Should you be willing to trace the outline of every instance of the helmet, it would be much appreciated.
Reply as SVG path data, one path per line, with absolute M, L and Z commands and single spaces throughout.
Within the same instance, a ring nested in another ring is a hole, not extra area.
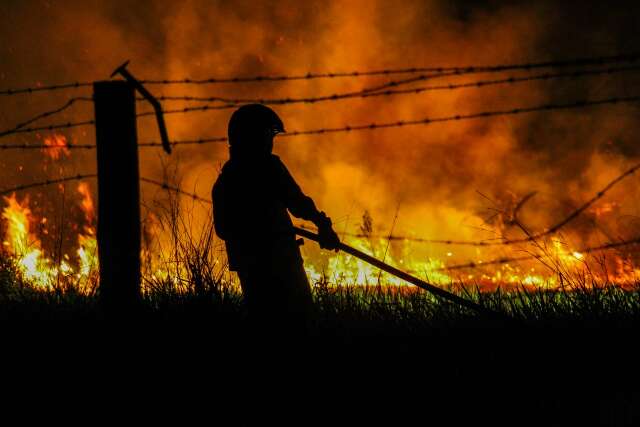
M 228 124 L 228 136 L 230 145 L 243 144 L 257 138 L 262 138 L 266 132 L 270 132 L 272 136 L 280 132 L 285 132 L 284 126 L 282 121 L 276 113 L 270 108 L 261 104 L 249 104 L 239 107 L 232 115 Z

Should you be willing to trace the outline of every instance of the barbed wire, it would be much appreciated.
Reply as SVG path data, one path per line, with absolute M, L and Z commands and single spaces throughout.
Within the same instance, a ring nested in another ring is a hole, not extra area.
M 68 83 L 56 85 L 42 86 L 30 87 L 14 89 L 6 89 L 0 91 L 0 96 L 7 96 L 28 93 L 40 92 L 45 91 L 51 91 L 74 88 L 78 88 L 87 87 L 93 85 L 93 82 L 74 82 L 72 83 Z
M 389 240 L 418 241 L 417 242 L 451 244 L 477 246 L 503 246 L 531 242 L 555 233 L 577 217 L 597 201 L 603 197 L 610 190 L 621 181 L 635 173 L 640 167 L 639 163 L 611 181 L 586 202 L 560 221 L 546 230 L 520 239 L 501 239 L 501 241 L 488 242 L 484 241 L 466 241 L 444 240 L 434 240 L 391 235 L 385 236 L 378 236 L 363 234 L 339 233 L 346 236 L 360 238 L 379 238 Z M 198 200 L 211 204 L 211 201 L 203 198 L 192 193 L 187 192 L 177 187 L 173 187 L 168 184 L 146 178 L 141 178 L 141 180 L 160 186 L 163 188 L 174 191 L 192 198 Z M 298 226 L 304 229 L 314 230 L 302 224 Z
M 453 73 L 443 74 L 423 75 L 400 81 L 392 81 L 370 87 L 365 88 L 355 92 L 348 93 L 351 97 L 358 96 L 362 96 L 366 94 L 374 93 L 380 90 L 392 87 L 397 87 L 401 85 L 447 75 L 452 75 Z M 190 112 L 227 109 L 237 107 L 238 103 L 228 103 L 225 105 L 206 105 L 194 107 L 185 107 L 180 109 L 166 110 L 163 111 L 164 114 L 189 113 Z M 155 111 L 149 111 L 145 112 L 139 113 L 135 117 L 143 117 L 155 115 Z
M 390 90 L 379 92 L 379 90 L 409 81 L 417 81 L 434 76 L 421 76 L 402 82 L 390 82 L 383 85 L 352 92 L 315 97 L 269 99 L 251 98 L 197 97 L 185 96 L 161 96 L 157 99 L 165 101 L 172 100 L 217 102 L 222 102 L 227 105 L 209 105 L 170 110 L 165 110 L 164 114 L 169 114 L 235 108 L 237 104 L 246 103 L 279 104 L 313 103 L 361 97 L 362 98 L 403 94 L 418 94 L 426 91 L 451 90 L 475 87 L 479 88 L 492 85 L 518 83 L 539 80 L 545 80 L 559 78 L 574 78 L 591 75 L 607 74 L 630 71 L 637 71 L 640 67 L 614 67 L 605 69 L 575 71 L 566 73 L 546 73 L 532 76 L 518 77 L 510 77 L 502 79 L 484 80 L 458 84 L 448 84 L 400 90 Z M 78 101 L 93 101 L 93 97 L 74 97 L 62 106 L 40 114 L 28 120 L 17 125 L 12 129 L 0 132 L 0 137 L 14 133 L 25 126 L 39 120 L 61 112 L 69 108 Z M 155 114 L 155 112 L 145 112 L 137 114 L 138 118 Z
M 535 112 L 579 108 L 608 104 L 640 102 L 640 96 L 629 96 L 627 97 L 617 97 L 594 100 L 585 100 L 562 104 L 555 103 L 529 107 L 516 108 L 505 110 L 495 110 L 469 114 L 411 120 L 381 123 L 373 123 L 365 125 L 350 125 L 334 128 L 324 128 L 309 130 L 286 132 L 280 137 L 289 137 L 303 135 L 323 134 L 402 127 L 418 125 L 428 125 L 433 123 L 466 120 L 499 116 L 514 115 Z M 80 122 L 59 124 L 37 127 L 16 129 L 2 133 L 0 137 L 21 133 L 25 133 L 46 130 L 55 130 L 95 124 L 94 120 Z M 213 142 L 225 142 L 227 137 L 212 137 L 210 138 L 201 138 L 196 140 L 178 141 L 171 142 L 173 146 L 188 144 L 201 144 Z M 163 145 L 160 143 L 148 142 L 140 144 L 140 146 L 153 147 Z
M 14 133 L 18 130 L 32 123 L 39 120 L 62 112 L 68 109 L 74 104 L 79 101 L 93 101 L 93 98 L 89 97 L 75 97 L 68 100 L 65 104 L 60 107 L 39 114 L 21 123 L 17 124 L 14 128 L 0 132 L 0 137 Z
M 210 143 L 225 142 L 229 139 L 226 137 L 213 137 L 209 138 L 203 138 L 191 140 L 182 140 L 170 142 L 170 146 L 193 145 L 201 145 Z M 161 147 L 164 145 L 160 142 L 156 142 L 153 141 L 149 142 L 138 143 L 138 147 Z
M 203 198 L 195 194 L 187 192 L 183 190 L 178 187 L 173 186 L 164 182 L 159 181 L 144 177 L 140 177 L 140 181 L 148 183 L 162 188 L 166 190 L 172 191 L 189 197 L 193 199 L 193 200 L 197 200 L 208 204 L 212 204 L 211 200 Z
M 384 129 L 420 125 L 428 125 L 434 123 L 467 120 L 499 116 L 515 115 L 534 112 L 556 110 L 580 108 L 607 104 L 628 103 L 640 101 L 640 96 L 629 96 L 627 97 L 616 97 L 589 101 L 585 100 L 562 104 L 556 103 L 547 104 L 531 107 L 525 107 L 502 110 L 498 110 L 467 114 L 461 114 L 450 116 L 391 122 L 381 123 L 373 123 L 365 125 L 344 126 L 342 127 L 317 129 L 305 131 L 294 131 L 281 134 L 280 137 L 290 137 L 304 135 L 339 133 L 355 131 Z
M 24 150 L 35 149 L 44 150 L 53 149 L 51 150 L 60 149 L 95 149 L 97 145 L 89 144 L 77 144 L 67 143 L 66 145 L 62 145 L 56 146 L 57 145 L 34 144 L 10 144 L 0 145 L 0 150 L 8 150 L 17 149 Z
M 338 234 L 342 236 L 364 239 L 378 239 L 392 241 L 404 241 L 420 243 L 441 244 L 450 245 L 485 246 L 498 245 L 500 244 L 495 242 L 475 241 L 467 241 L 447 239 L 431 239 L 412 236 L 398 235 L 382 235 L 374 234 L 354 233 L 339 231 Z M 295 224 L 295 226 L 306 230 L 315 231 L 315 228 L 307 226 L 303 224 Z
M 537 259 L 548 258 L 555 256 L 551 254 L 544 254 L 542 255 L 533 255 L 509 258 L 505 257 L 488 261 L 481 261 L 442 267 L 434 270 L 437 271 L 450 271 L 455 270 L 481 268 L 485 266 Z M 78 175 L 17 186 L 9 189 L 0 190 L 0 195 L 4 195 L 33 188 L 61 183 L 76 180 L 88 179 L 97 177 L 97 174 L 78 174 Z M 609 243 L 593 247 L 587 247 L 574 251 L 582 254 L 589 253 L 622 247 L 640 243 L 640 237 L 624 241 Z M 203 198 L 195 194 L 187 192 L 179 188 L 157 180 L 141 177 L 141 181 L 152 184 L 166 190 L 172 191 L 192 198 L 211 205 L 211 200 Z M 310 228 L 302 226 L 302 228 Z
M 163 109 L 163 114 L 176 114 L 183 113 L 198 112 L 218 110 L 223 110 L 235 108 L 240 104 L 234 103 L 235 104 L 215 105 L 206 105 L 191 107 L 186 107 L 179 109 Z M 137 113 L 135 117 L 140 117 L 155 116 L 155 111 L 144 111 L 146 112 Z M 159 97 L 158 100 L 163 100 L 163 97 Z
M 364 90 L 314 97 L 288 98 L 234 98 L 214 97 L 172 96 L 160 96 L 158 100 L 174 101 L 223 102 L 225 105 L 204 105 L 168 110 L 164 110 L 165 114 L 185 113 L 198 111 L 223 110 L 237 108 L 239 104 L 250 103 L 258 103 L 268 105 L 299 104 L 313 104 L 322 102 L 358 98 L 363 98 L 409 94 L 418 94 L 429 91 L 452 90 L 467 88 L 481 88 L 494 85 L 507 84 L 514 84 L 532 81 L 557 79 L 558 78 L 572 78 L 632 71 L 639 71 L 640 67 L 625 67 L 578 71 L 562 73 L 547 73 L 523 77 L 509 77 L 501 79 L 484 80 L 455 84 L 446 84 L 406 89 L 380 91 L 372 92 Z M 155 112 L 138 113 L 138 117 L 155 115 Z
M 320 135 L 334 133 L 346 133 L 358 131 L 365 131 L 421 125 L 429 125 L 435 123 L 469 120 L 500 116 L 518 115 L 527 113 L 558 110 L 575 109 L 609 104 L 628 103 L 640 102 L 640 96 L 629 96 L 627 97 L 616 97 L 593 100 L 585 100 L 562 104 L 556 103 L 546 104 L 530 107 L 523 107 L 504 110 L 487 111 L 475 113 L 411 120 L 403 120 L 391 122 L 364 124 L 366 125 L 347 125 L 341 127 L 294 131 L 279 134 L 280 138 L 292 137 L 304 135 Z M 229 138 L 220 136 L 193 140 L 178 140 L 171 142 L 172 146 L 178 146 L 186 144 L 203 144 L 215 142 L 225 142 Z M 156 147 L 163 145 L 159 142 L 146 142 L 139 145 L 146 147 Z
M 76 180 L 80 180 L 97 177 L 97 174 L 87 174 L 83 175 L 79 173 L 78 175 L 56 179 L 43 181 L 41 182 L 22 185 L 8 189 L 4 190 L 0 190 L 0 195 L 4 195 L 12 193 L 17 191 L 21 191 L 37 187 L 50 185 L 69 181 Z
M 198 84 L 259 82 L 343 78 L 349 77 L 354 78 L 381 75 L 410 74 L 421 73 L 443 73 L 466 74 L 486 72 L 496 72 L 516 70 L 529 70 L 541 68 L 563 67 L 597 65 L 603 65 L 613 63 L 634 62 L 640 60 L 640 53 L 633 52 L 619 55 L 577 58 L 568 60 L 519 63 L 484 66 L 440 67 L 418 67 L 394 68 L 374 70 L 338 72 L 322 72 L 316 73 L 308 72 L 304 74 L 291 75 L 232 77 L 197 79 L 186 78 L 182 79 L 142 80 L 142 84 Z M 9 96 L 19 94 L 87 87 L 92 86 L 94 82 L 84 81 L 53 85 L 0 90 L 0 96 Z
M 55 124 L 46 126 L 27 128 L 17 129 L 10 132 L 6 132 L 2 134 L 0 134 L 0 138 L 14 134 L 35 132 L 40 131 L 48 131 L 61 129 L 65 129 L 83 126 L 92 125 L 96 124 L 94 120 L 86 120 L 88 121 L 76 122 L 70 122 L 63 124 Z
M 476 65 L 457 67 L 423 67 L 395 68 L 365 71 L 331 72 L 311 73 L 292 75 L 278 75 L 272 76 L 264 75 L 241 77 L 232 77 L 196 79 L 185 78 L 181 79 L 147 80 L 142 80 L 143 84 L 196 84 L 235 83 L 284 81 L 350 77 L 361 77 L 381 75 L 425 73 L 443 73 L 466 74 L 485 72 L 496 72 L 516 70 L 528 70 L 542 68 L 599 65 L 624 62 L 634 62 L 640 60 L 640 53 L 631 53 L 611 56 L 589 57 L 578 58 L 567 60 L 504 64 L 485 66 Z
M 591 75 L 607 74 L 640 70 L 640 67 L 620 67 L 614 68 L 576 71 L 565 73 L 546 73 L 532 76 L 520 77 L 510 77 L 502 79 L 477 81 L 458 84 L 447 84 L 400 90 L 389 90 L 381 92 L 369 92 L 370 89 L 318 97 L 270 99 L 240 98 L 235 99 L 220 97 L 160 96 L 159 100 L 207 101 L 212 102 L 216 101 L 227 103 L 223 105 L 208 105 L 193 107 L 186 107 L 182 109 L 164 110 L 165 114 L 181 113 L 234 108 L 239 104 L 243 103 L 282 104 L 313 103 L 338 100 L 359 97 L 364 98 L 382 96 L 389 96 L 401 94 L 417 94 L 428 91 L 445 90 L 453 90 L 474 87 L 478 88 L 500 84 L 511 84 L 539 80 L 545 80 L 559 78 L 574 78 Z M 69 108 L 78 101 L 93 101 L 93 97 L 74 97 L 58 108 L 39 114 L 28 120 L 17 125 L 11 129 L 0 132 L 0 137 L 16 133 L 17 131 L 34 122 L 61 112 Z M 139 117 L 155 115 L 155 112 L 144 112 L 137 115 Z
M 557 255 L 551 254 L 542 254 L 540 255 L 532 255 L 516 257 L 505 257 L 487 261 L 470 262 L 463 264 L 458 264 L 434 269 L 434 271 L 446 271 L 481 268 L 485 266 L 493 265 L 506 264 L 512 262 L 517 262 L 537 259 L 550 258 Z M 590 253 L 612 249 L 616 249 L 620 247 L 628 246 L 636 244 L 640 244 L 640 237 L 636 237 L 636 238 L 624 241 L 604 244 L 599 246 L 582 248 L 574 251 L 581 254 Z
M 455 270 L 480 268 L 491 265 L 508 264 L 506 263 L 525 261 L 537 259 L 550 258 L 554 256 L 553 254 L 543 254 L 539 255 L 532 255 L 516 257 L 504 257 L 488 261 L 481 261 L 452 265 L 434 269 L 434 271 L 451 271 Z M 635 244 L 640 244 L 640 236 L 636 238 L 620 242 L 609 243 L 597 246 L 583 248 L 573 251 L 582 254 L 590 253 L 623 247 Z M 163 182 L 147 178 L 141 177 L 140 180 L 154 185 L 166 190 L 175 192 L 205 203 L 211 205 L 212 201 Z M 303 224 L 299 224 L 295 226 L 305 229 L 315 231 L 314 228 L 308 227 Z M 339 234 L 357 237 L 368 237 L 346 233 L 339 233 Z M 407 238 L 393 237 L 387 237 L 388 240 L 399 239 L 408 240 Z
M 415 237 L 392 235 L 385 235 L 387 236 L 359 233 L 350 233 L 344 232 L 339 234 L 346 236 L 358 238 L 369 238 L 384 239 L 394 241 L 406 241 L 435 244 L 477 246 L 501 246 L 518 244 L 531 242 L 556 233 L 566 225 L 572 221 L 605 195 L 609 191 L 620 182 L 633 174 L 640 169 L 640 164 L 637 164 L 611 181 L 591 198 L 557 223 L 550 227 L 546 230 L 520 239 L 503 239 L 505 238 L 494 239 L 500 241 L 466 241 L 456 240 L 430 239 Z M 303 225 L 297 225 L 302 228 L 311 229 Z

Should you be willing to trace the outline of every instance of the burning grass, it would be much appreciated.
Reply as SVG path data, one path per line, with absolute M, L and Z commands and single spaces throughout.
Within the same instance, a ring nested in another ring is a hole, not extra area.
M 442 271 L 444 263 L 434 259 L 412 260 L 407 246 L 392 248 L 387 240 L 365 237 L 347 238 L 346 242 L 401 269 L 411 269 L 413 274 L 496 311 L 503 312 L 529 323 L 605 322 L 614 321 L 635 324 L 640 316 L 640 284 L 631 265 L 616 257 L 615 271 L 608 270 L 611 263 L 607 257 L 583 254 L 569 248 L 557 239 L 531 245 L 531 256 L 547 274 L 533 275 L 534 268 L 524 271 L 515 263 L 502 263 L 489 274 L 480 273 L 456 275 Z M 204 220 L 193 215 L 193 205 L 185 208 L 171 193 L 168 199 L 149 208 L 144 222 L 143 275 L 142 294 L 146 313 L 163 317 L 193 312 L 188 316 L 229 316 L 228 321 L 243 324 L 245 316 L 241 295 L 235 275 L 227 270 L 223 244 L 214 238 L 210 215 Z M 306 262 L 317 308 L 317 332 L 330 333 L 340 330 L 348 335 L 364 331 L 420 335 L 431 329 L 459 323 L 475 324 L 479 318 L 465 309 L 440 300 L 426 292 L 408 285 L 349 256 L 324 253 L 318 262 Z M 56 258 L 47 256 L 33 226 L 46 223 L 46 218 L 37 218 L 30 209 L 29 197 L 6 196 L 2 217 L 5 223 L 4 249 L 0 269 L 0 296 L 3 306 L 45 302 L 84 312 L 96 305 L 98 272 L 94 206 L 88 185 L 82 182 L 76 188 L 84 223 L 76 237 L 75 257 L 64 254 Z M 367 220 L 361 229 L 367 231 Z
M 474 313 L 441 300 L 422 290 L 410 286 L 366 285 L 331 281 L 324 275 L 312 286 L 316 309 L 316 331 L 322 335 L 396 334 L 421 336 L 443 328 L 483 324 L 483 319 Z M 640 318 L 640 283 L 624 287 L 610 283 L 599 283 L 585 274 L 581 276 L 563 277 L 564 286 L 551 288 L 533 287 L 527 285 L 483 291 L 481 287 L 461 283 L 448 285 L 449 290 L 494 310 L 504 312 L 531 325 L 610 324 L 636 326 Z M 225 323 L 235 323 L 242 328 L 246 317 L 239 288 L 227 270 L 211 260 L 217 255 L 209 235 L 205 240 L 184 240 L 164 262 L 172 267 L 163 274 L 146 274 L 143 287 L 143 311 L 153 318 L 157 316 L 168 319 L 225 317 Z M 24 273 L 23 258 L 4 257 L 0 266 L 0 305 L 3 312 L 14 306 L 27 307 L 34 304 L 44 310 L 38 313 L 27 308 L 22 315 L 39 317 L 58 312 L 77 311 L 85 314 L 97 307 L 97 293 L 78 286 L 74 280 L 57 281 L 55 286 L 44 287 Z M 21 317 L 19 310 L 9 309 L 13 314 Z

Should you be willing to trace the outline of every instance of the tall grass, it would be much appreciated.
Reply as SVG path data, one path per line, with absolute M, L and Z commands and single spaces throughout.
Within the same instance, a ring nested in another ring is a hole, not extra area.
M 196 218 L 194 206 L 183 205 L 168 192 L 169 199 L 154 206 L 155 236 L 145 239 L 142 293 L 145 312 L 154 317 L 169 318 L 176 317 L 225 319 L 226 323 L 243 322 L 246 315 L 236 277 L 226 266 L 224 246 L 214 235 L 211 215 Z M 312 285 L 316 310 L 315 327 L 318 333 L 374 333 L 408 335 L 425 333 L 441 327 L 485 324 L 482 318 L 469 310 L 439 299 L 426 292 L 411 286 L 364 286 L 347 283 L 331 283 L 327 275 Z M 522 285 L 518 287 L 487 292 L 470 284 L 452 283 L 449 290 L 495 311 L 503 312 L 514 318 L 529 324 L 552 325 L 615 323 L 621 325 L 637 325 L 640 319 L 640 285 L 623 287 L 596 279 L 596 275 L 586 268 L 581 274 L 565 268 L 561 263 L 551 262 L 562 285 L 555 289 L 534 288 Z M 98 292 L 79 292 L 71 282 L 44 292 L 26 283 L 10 258 L 0 258 L 0 309 L 4 314 L 34 316 L 76 311 L 89 315 L 97 306 Z M 38 306 L 38 310 L 25 309 L 29 304 Z

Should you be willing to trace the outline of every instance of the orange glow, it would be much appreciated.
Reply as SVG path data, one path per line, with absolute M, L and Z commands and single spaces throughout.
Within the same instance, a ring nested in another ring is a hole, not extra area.
M 78 184 L 77 190 L 82 196 L 81 204 L 80 205 L 82 210 L 85 215 L 85 219 L 87 223 L 91 224 L 94 222 L 95 214 L 94 206 L 90 191 L 89 184 L 82 182 Z
M 75 2 L 47 9 L 39 20 L 17 12 L 6 70 L 33 70 L 28 73 L 8 71 L 1 87 L 23 87 L 32 77 L 45 83 L 101 80 L 126 58 L 131 58 L 131 71 L 141 79 L 168 79 L 291 75 L 398 68 L 510 64 L 625 53 L 619 42 L 629 36 L 615 28 L 570 28 L 560 19 L 548 20 L 550 5 L 531 2 L 457 2 L 465 6 L 427 0 L 292 2 L 277 6 L 264 2 L 246 2 L 241 6 L 203 0 L 194 0 L 145 9 L 137 31 L 131 31 L 131 23 L 113 19 L 116 7 L 107 1 L 88 9 Z M 277 137 L 274 148 L 302 188 L 332 219 L 337 232 L 358 233 L 365 228 L 374 236 L 396 235 L 422 238 L 493 242 L 501 238 L 519 239 L 545 230 L 591 197 L 640 158 L 634 136 L 638 134 L 637 106 L 612 105 L 595 108 L 505 116 L 372 131 Z M 640 236 L 640 205 L 636 177 L 625 181 L 555 234 L 539 241 L 509 246 L 457 246 L 399 240 L 345 237 L 344 242 L 443 287 L 460 280 L 489 290 L 499 286 L 560 287 L 560 276 L 588 271 L 597 279 L 626 283 L 636 280 L 640 258 L 629 248 L 591 254 L 585 248 Z M 272 105 L 290 131 L 404 121 L 515 108 L 629 94 L 624 89 L 637 87 L 633 72 L 576 79 L 538 80 L 522 84 L 498 85 L 326 102 Z M 18 260 L 37 283 L 55 282 L 63 269 L 88 278 L 97 271 L 96 205 L 86 182 L 64 200 L 76 215 L 63 220 L 73 224 L 68 261 L 54 252 L 51 223 L 58 223 L 59 205 L 44 206 L 60 194 L 40 194 L 33 190 L 3 199 L 4 249 Z M 174 259 L 179 249 L 176 240 L 191 242 L 207 227 L 212 206 L 141 184 L 142 204 L 153 212 L 145 214 L 143 259 L 149 276 L 168 278 L 183 274 Z M 358 91 L 417 74 L 405 74 L 214 85 L 148 85 L 156 96 L 277 99 L 314 97 Z M 94 128 L 88 126 L 43 133 L 44 150 L 2 152 L 9 158 L 4 182 L 8 185 L 27 183 L 40 172 L 49 179 L 95 170 L 95 150 L 70 150 L 68 144 L 93 144 Z M 225 143 L 178 145 L 170 157 L 157 148 L 140 148 L 140 175 L 159 180 L 176 173 L 181 188 L 208 199 L 212 185 L 229 152 Z M 323 251 L 309 241 L 302 248 L 309 278 L 347 284 L 404 283 L 347 255 Z M 165 115 L 171 140 L 191 140 L 225 135 L 232 108 Z M 8 96 L 3 113 L 8 125 L 62 105 L 66 96 L 90 95 L 88 91 L 52 92 L 14 109 Z M 461 75 L 398 86 L 403 89 L 528 75 L 524 71 L 485 75 Z M 84 121 L 93 117 L 92 102 L 77 102 L 70 110 L 33 125 Z M 158 141 L 158 128 L 152 116 L 137 120 L 139 142 Z M 176 233 L 162 213 L 169 211 L 168 200 L 178 201 L 177 212 L 186 224 Z M 192 107 L 201 103 L 165 100 L 164 110 Z M 215 262 L 225 264 L 223 244 L 214 238 Z M 486 265 L 487 261 L 524 256 L 532 259 Z M 445 271 L 448 266 L 473 263 L 475 267 Z M 136 105 L 137 112 L 152 111 L 148 102 Z M 360 222 L 364 211 L 373 220 L 365 227 Z M 27 133 L 14 142 L 35 143 Z M 60 37 L 60 29 L 80 37 Z M 581 14 L 560 13 L 569 20 Z M 33 40 L 47 40 L 35 47 Z
M 63 158 L 69 157 L 71 153 L 67 145 L 67 138 L 63 135 L 57 134 L 53 134 L 44 138 L 43 142 L 45 146 L 51 148 L 43 148 L 42 151 L 53 160 L 59 160 Z

